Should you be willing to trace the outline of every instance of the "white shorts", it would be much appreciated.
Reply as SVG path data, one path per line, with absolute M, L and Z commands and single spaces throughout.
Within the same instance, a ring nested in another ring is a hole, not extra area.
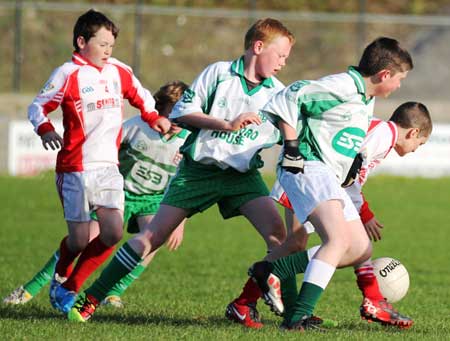
M 343 206 L 344 218 L 348 221 L 359 219 L 359 215 L 355 207 L 347 193 L 340 185 L 337 178 L 331 169 L 323 163 L 318 161 L 305 161 L 304 173 L 293 174 L 282 169 L 280 173 L 279 180 L 282 187 L 284 189 L 298 219 L 301 223 L 305 223 L 312 212 L 321 202 L 332 200 L 340 200 Z
M 278 179 L 277 178 L 274 184 L 270 193 L 270 197 L 278 203 L 282 205 L 284 207 L 293 211 L 293 208 L 291 203 L 286 193 L 282 187 Z M 307 221 L 303 223 L 303 226 L 307 234 L 311 234 L 315 232 L 315 229 L 313 225 L 308 221 Z
M 86 222 L 91 220 L 90 213 L 100 207 L 124 210 L 124 202 L 123 178 L 119 171 L 117 165 L 78 172 L 65 172 L 56 174 L 56 185 L 63 207 L 65 221 Z

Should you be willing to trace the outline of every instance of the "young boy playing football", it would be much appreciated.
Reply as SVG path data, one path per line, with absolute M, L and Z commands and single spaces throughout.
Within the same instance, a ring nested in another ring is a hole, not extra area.
M 316 81 L 297 81 L 273 97 L 262 109 L 279 128 L 284 140 L 281 165 L 278 180 L 289 198 L 298 219 L 302 223 L 308 220 L 313 224 L 322 241 L 311 260 L 307 256 L 307 251 L 303 252 L 294 264 L 305 267 L 305 274 L 302 285 L 286 328 L 294 330 L 303 330 L 317 327 L 317 320 L 313 315 L 314 308 L 337 268 L 361 263 L 371 256 L 371 244 L 359 217 L 358 213 L 349 196 L 341 186 L 357 175 L 358 165 L 355 161 L 373 114 L 374 98 L 378 96 L 386 97 L 398 88 L 413 66 L 409 53 L 394 39 L 382 37 L 375 40 L 366 47 L 357 67 L 350 67 L 347 72 L 324 77 Z M 249 273 L 262 289 L 264 300 L 279 314 L 283 313 L 284 307 L 281 298 L 279 279 L 272 273 L 275 264 L 268 262 L 276 259 L 277 253 L 267 255 L 266 261 L 255 263 Z
M 125 202 L 124 213 L 124 225 L 128 224 L 128 232 L 133 233 L 139 232 L 145 224 L 149 223 L 157 211 L 170 178 L 174 175 L 181 157 L 179 150 L 189 133 L 185 129 L 175 133 L 171 131 L 165 134 L 161 134 L 150 128 L 138 115 L 123 122 L 123 131 L 121 144 L 119 150 L 119 170 L 124 179 Z M 33 298 L 52 279 L 59 254 L 58 249 L 44 266 L 30 281 L 16 289 L 2 301 L 8 304 L 24 304 Z M 175 81 L 163 85 L 154 95 L 156 108 L 161 116 L 168 117 L 174 105 L 188 87 L 184 82 Z M 151 253 L 143 263 L 111 289 L 105 299 L 104 303 L 119 307 L 123 306 L 120 296 L 132 282 L 140 276 L 153 255 Z M 174 231 L 168 239 L 167 245 L 170 250 L 176 250 L 183 240 L 184 221 Z M 97 218 L 90 221 L 90 236 L 91 240 L 97 237 L 99 230 Z
M 370 239 L 376 241 L 381 239 L 381 230 L 383 226 L 375 217 L 363 195 L 361 190 L 371 172 L 385 159 L 393 148 L 400 157 L 414 151 L 428 140 L 432 130 L 432 121 L 427 108 L 423 104 L 416 102 L 405 102 L 397 108 L 387 122 L 377 119 L 372 119 L 369 128 L 368 133 L 363 142 L 359 152 L 362 157 L 362 163 L 359 174 L 354 183 L 345 189 L 359 213 L 362 222 Z M 383 297 L 379 289 L 377 280 L 373 271 L 371 259 L 370 258 L 361 264 L 354 266 L 358 286 L 364 296 L 360 309 L 361 318 L 386 324 L 396 325 L 401 328 L 408 328 L 414 323 L 411 319 L 398 313 Z M 288 237 L 284 246 L 290 254 L 306 249 L 308 234 L 313 232 L 310 226 L 304 229 L 292 213 L 292 207 L 282 187 L 277 181 L 272 190 L 271 196 L 286 208 L 286 215 L 291 217 L 287 221 L 288 231 L 293 231 Z M 293 309 L 292 305 L 284 304 L 285 308 L 283 325 L 288 324 Z M 274 270 L 274 274 L 282 278 L 292 272 L 285 268 L 282 275 Z M 283 268 L 283 263 L 278 261 L 277 269 Z M 292 297 L 288 297 L 288 303 L 296 300 Z
M 177 173 L 170 183 L 158 212 L 150 224 L 146 226 L 145 230 L 124 244 L 93 285 L 80 295 L 68 316 L 70 320 L 84 322 L 90 318 L 110 287 L 141 263 L 146 255 L 158 249 L 166 240 L 175 227 L 186 218 L 203 211 L 217 203 L 224 219 L 243 214 L 264 238 L 268 249 L 280 244 L 285 239 L 286 233 L 283 222 L 274 204 L 268 195 L 268 190 L 258 170 L 263 165 L 258 151 L 277 142 L 279 138 L 279 132 L 264 116 L 256 113 L 271 97 L 284 87 L 273 75 L 284 67 L 295 38 L 279 21 L 270 18 L 257 21 L 245 35 L 245 51 L 243 56 L 233 61 L 215 63 L 207 67 L 197 78 L 175 106 L 170 118 L 192 130 L 182 150 L 184 156 Z
M 100 265 L 107 259 L 122 236 L 124 195 L 123 190 L 123 179 L 118 169 L 118 152 L 122 127 L 124 98 L 141 111 L 142 120 L 159 133 L 166 133 L 171 125 L 168 119 L 158 115 L 154 107 L 155 102 L 149 91 L 142 87 L 128 66 L 111 57 L 118 30 L 114 23 L 103 14 L 94 10 L 90 10 L 78 18 L 73 30 L 73 46 L 75 50 L 70 61 L 55 69 L 44 87 L 28 108 L 28 116 L 37 133 L 41 137 L 44 148 L 61 149 L 58 154 L 56 165 L 56 183 L 68 228 L 68 236 L 61 241 L 58 260 L 54 276 L 50 288 L 50 301 L 56 309 L 66 312 L 72 306 L 81 283 Z M 47 115 L 58 107 L 62 107 L 64 134 L 63 139 L 57 134 Z M 100 230 L 99 236 L 90 241 L 89 234 L 90 213 L 96 211 Z M 78 261 L 72 272 L 72 264 L 77 257 Z

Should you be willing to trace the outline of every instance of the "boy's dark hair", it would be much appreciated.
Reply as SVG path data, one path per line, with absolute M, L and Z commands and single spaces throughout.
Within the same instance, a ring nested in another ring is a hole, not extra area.
M 413 64 L 412 59 L 408 51 L 400 46 L 399 42 L 395 39 L 384 37 L 379 37 L 366 47 L 360 60 L 358 68 L 358 71 L 365 77 L 373 76 L 383 69 L 386 69 L 394 73 L 408 71 L 413 69 Z
M 169 114 L 172 108 L 175 104 L 182 96 L 184 92 L 189 86 L 183 82 L 176 80 L 178 81 L 173 81 L 166 84 L 161 87 L 153 96 L 156 102 L 155 107 L 158 111 L 158 112 L 162 113 L 169 108 L 170 110 L 166 113 Z
M 92 38 L 101 27 L 103 27 L 110 31 L 113 34 L 114 38 L 117 38 L 119 30 L 115 24 L 108 18 L 102 13 L 94 10 L 95 9 L 91 9 L 80 16 L 75 24 L 73 31 L 73 45 L 76 52 L 79 52 L 79 47 L 77 43 L 77 40 L 81 35 L 87 43 L 91 37 Z
M 424 104 L 417 102 L 410 101 L 412 102 L 406 102 L 400 105 L 394 112 L 389 120 L 395 122 L 399 126 L 406 129 L 411 128 L 420 128 L 419 136 L 430 136 L 432 129 L 432 122 L 430 114 L 428 110 Z

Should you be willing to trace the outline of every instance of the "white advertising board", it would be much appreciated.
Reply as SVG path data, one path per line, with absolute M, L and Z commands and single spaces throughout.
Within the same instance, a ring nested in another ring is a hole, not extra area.
M 393 149 L 386 159 L 374 170 L 373 174 L 390 174 L 404 176 L 433 177 L 450 176 L 450 124 L 434 124 L 433 131 L 427 143 L 418 148 L 415 152 L 407 154 L 403 157 L 399 157 Z
M 390 174 L 404 176 L 437 177 L 444 176 L 450 176 L 450 124 L 435 124 L 429 141 L 415 152 L 407 155 L 403 157 L 399 157 L 393 149 L 386 159 L 374 170 L 373 174 Z M 27 121 L 11 121 L 9 125 L 8 158 L 8 170 L 10 175 L 34 175 L 43 170 L 54 169 L 57 151 L 46 150 L 43 147 L 40 139 L 34 131 L 32 125 Z M 266 165 L 264 169 L 265 172 L 275 172 L 275 164 L 279 152 L 279 148 L 272 148 L 264 152 Z M 62 134 L 62 120 L 51 121 L 55 126 L 58 133 Z
M 9 125 L 8 142 L 8 171 L 10 175 L 35 175 L 44 170 L 54 169 L 56 160 L 57 151 L 49 150 L 45 150 L 42 145 L 40 137 L 34 132 L 33 127 L 29 121 L 10 121 Z M 52 122 L 58 133 L 62 134 L 62 120 L 56 120 Z

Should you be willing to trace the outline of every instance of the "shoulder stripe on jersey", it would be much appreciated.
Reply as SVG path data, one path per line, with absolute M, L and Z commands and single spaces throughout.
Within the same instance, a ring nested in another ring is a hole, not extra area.
M 368 132 L 371 132 L 375 127 L 379 125 L 382 121 L 381 119 L 372 119 L 370 122 L 368 130 Z
M 324 112 L 329 110 L 345 102 L 344 100 L 332 94 L 328 93 L 315 93 L 313 94 L 305 94 L 299 97 L 298 99 L 302 113 L 308 113 L 308 116 L 316 116 L 320 115 Z

